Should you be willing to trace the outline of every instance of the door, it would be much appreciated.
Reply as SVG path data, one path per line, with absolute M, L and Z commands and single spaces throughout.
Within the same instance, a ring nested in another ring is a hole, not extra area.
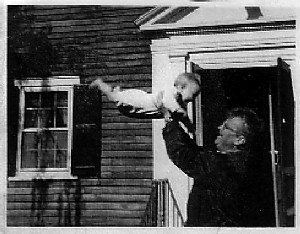
M 201 98 L 201 92 L 196 98 L 194 102 L 190 105 L 188 110 L 189 112 L 189 116 L 193 123 L 194 124 L 196 141 L 199 146 L 203 146 L 203 123 L 202 110 L 196 107 L 201 107 L 202 103 Z M 203 69 L 199 67 L 200 66 L 192 62 L 191 63 L 190 61 L 189 66 L 187 69 L 189 72 L 196 73 L 200 75 L 200 83 L 201 81 L 201 72 Z
M 276 225 L 285 227 L 288 226 L 294 226 L 294 208 L 295 178 L 294 155 L 294 98 L 290 70 L 289 65 L 280 58 L 278 58 L 277 72 L 277 76 L 271 79 L 270 86 L 269 101 L 270 99 L 270 125 L 271 147 L 271 152 L 273 165 L 273 182 L 274 186 Z

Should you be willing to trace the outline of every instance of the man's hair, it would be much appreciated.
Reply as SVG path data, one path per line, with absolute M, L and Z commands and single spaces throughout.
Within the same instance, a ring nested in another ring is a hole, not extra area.
M 262 133 L 263 127 L 263 123 L 261 119 L 258 116 L 252 109 L 244 107 L 238 107 L 231 110 L 227 113 L 227 118 L 241 117 L 240 118 L 244 121 L 244 126 L 242 132 L 246 139 L 246 144 L 250 146 L 251 145 L 252 145 L 254 140 L 257 140 L 256 136 L 260 135 Z
M 201 86 L 200 75 L 196 73 L 193 73 L 186 72 L 179 74 L 175 80 L 175 84 L 177 80 L 185 79 L 189 81 L 193 82 L 199 86 L 200 88 Z

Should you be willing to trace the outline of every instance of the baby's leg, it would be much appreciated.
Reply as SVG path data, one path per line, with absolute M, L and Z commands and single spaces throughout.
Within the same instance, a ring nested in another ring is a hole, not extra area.
M 90 84 L 90 87 L 93 88 L 95 87 L 102 91 L 109 99 L 109 100 L 114 101 L 115 101 L 114 88 L 110 85 L 106 83 L 101 79 L 99 79 L 101 78 L 97 79 Z

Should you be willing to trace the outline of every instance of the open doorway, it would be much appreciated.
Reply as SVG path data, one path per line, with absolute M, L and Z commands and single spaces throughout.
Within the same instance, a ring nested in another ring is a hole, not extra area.
M 294 155 L 293 146 L 294 132 L 289 128 L 283 127 L 283 131 L 276 131 L 282 127 L 275 126 L 275 141 L 280 142 L 281 147 L 285 147 L 288 149 L 281 149 L 282 154 L 277 157 L 274 161 L 270 152 L 272 147 L 271 140 L 270 126 L 274 124 L 270 119 L 270 112 L 274 113 L 276 120 L 276 112 L 272 109 L 277 109 L 279 105 L 279 101 L 275 98 L 273 102 L 270 102 L 270 96 L 278 94 L 276 90 L 284 88 L 282 96 L 290 102 L 292 102 L 292 91 L 287 91 L 290 87 L 275 82 L 279 77 L 278 67 L 259 67 L 222 69 L 198 70 L 201 76 L 202 89 L 201 96 L 201 108 L 196 106 L 196 111 L 201 110 L 202 122 L 202 133 L 197 135 L 202 137 L 203 146 L 211 150 L 215 150 L 214 140 L 218 134 L 218 127 L 225 118 L 226 111 L 235 107 L 247 107 L 253 109 L 263 121 L 264 127 L 260 139 L 258 139 L 260 151 L 257 157 L 261 171 L 264 175 L 263 187 L 266 189 L 265 193 L 264 204 L 266 211 L 265 220 L 262 220 L 262 226 L 294 226 L 294 215 L 292 211 L 294 206 L 294 172 Z M 282 113 L 287 106 L 293 107 L 293 103 L 283 103 L 283 109 L 279 109 L 280 117 L 280 121 L 287 122 L 289 126 L 293 126 L 293 117 L 290 113 L 287 120 Z M 291 144 L 285 145 L 286 139 L 290 139 Z M 287 175 L 284 171 L 289 171 Z M 289 166 L 287 170 L 285 165 Z

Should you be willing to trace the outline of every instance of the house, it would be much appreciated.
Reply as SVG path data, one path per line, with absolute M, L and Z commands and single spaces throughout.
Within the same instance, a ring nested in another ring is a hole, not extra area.
M 261 147 L 264 151 L 261 160 L 267 160 L 271 166 L 265 170 L 272 175 L 274 201 L 273 203 L 275 226 L 294 226 L 295 178 L 295 162 L 297 136 L 295 126 L 297 126 L 296 107 L 297 93 L 296 32 L 296 11 L 293 7 L 255 6 L 230 6 L 226 5 L 212 6 L 203 4 L 199 7 L 157 7 L 143 16 L 137 22 L 144 34 L 148 34 L 153 36 L 151 47 L 152 57 L 152 68 L 153 90 L 157 90 L 161 87 L 170 85 L 175 76 L 183 71 L 195 72 L 201 74 L 202 91 L 195 103 L 190 106 L 190 118 L 194 120 L 197 133 L 196 139 L 199 145 L 214 149 L 213 143 L 217 133 L 213 131 L 223 121 L 226 110 L 238 106 L 250 107 L 256 111 L 265 124 L 264 136 L 260 139 Z M 190 188 L 193 181 L 176 168 L 170 161 L 166 154 L 160 153 L 164 150 L 163 140 L 160 133 L 163 124 L 159 119 L 153 122 L 154 174 L 154 178 L 168 178 L 180 208 L 185 215 L 185 206 Z
M 272 165 L 268 170 L 273 173 L 274 217 L 277 226 L 294 226 L 295 178 L 295 164 L 294 157 L 298 150 L 294 146 L 297 136 L 293 130 L 297 120 L 294 102 L 297 98 L 295 90 L 296 56 L 296 24 L 295 13 L 292 8 L 249 7 L 211 8 L 207 7 L 93 6 L 8 6 L 8 166 L 7 199 L 7 226 L 182 226 L 186 211 L 185 205 L 193 181 L 176 168 L 168 159 L 161 134 L 163 120 L 135 119 L 121 115 L 116 106 L 98 91 L 89 89 L 88 84 L 99 76 L 112 85 L 119 85 L 123 88 L 139 88 L 149 92 L 170 86 L 175 76 L 185 70 L 201 74 L 202 92 L 195 102 L 189 106 L 189 114 L 195 124 L 198 144 L 210 147 L 215 135 L 211 130 L 220 124 L 226 109 L 240 105 L 244 105 L 255 109 L 266 122 L 265 138 L 261 139 Z
M 143 36 L 133 21 L 152 8 L 146 7 L 70 6 L 8 6 L 8 49 L 9 53 L 8 70 L 8 117 L 9 135 L 7 221 L 7 226 L 135 226 L 141 224 L 152 189 L 152 133 L 151 120 L 142 120 L 130 119 L 121 115 L 113 103 L 109 102 L 99 91 L 89 89 L 88 84 L 99 76 L 113 85 L 119 85 L 124 88 L 135 87 L 151 91 L 151 65 L 150 40 Z

